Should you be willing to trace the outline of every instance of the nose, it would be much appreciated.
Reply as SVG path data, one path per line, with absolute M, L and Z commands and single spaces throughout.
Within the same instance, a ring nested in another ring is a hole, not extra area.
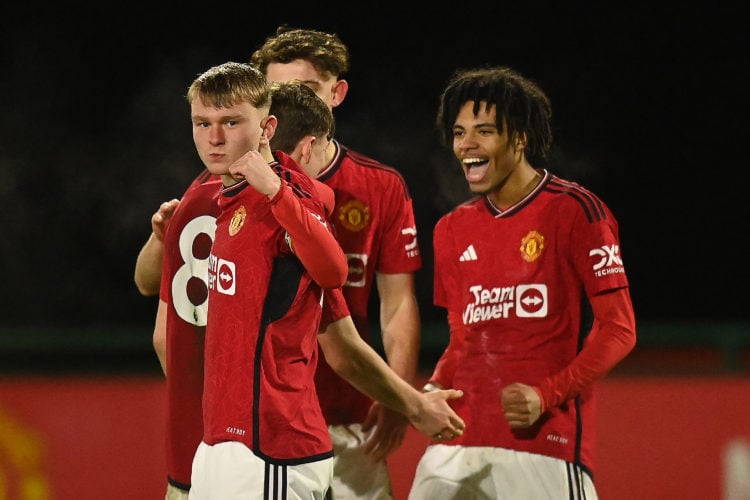
M 224 133 L 221 127 L 211 127 L 209 134 L 209 141 L 211 145 L 219 145 L 224 143 L 224 137 L 225 139 Z
M 477 144 L 475 139 L 473 135 L 469 132 L 464 134 L 460 137 L 454 139 L 454 148 L 460 150 L 465 150 L 474 148 Z

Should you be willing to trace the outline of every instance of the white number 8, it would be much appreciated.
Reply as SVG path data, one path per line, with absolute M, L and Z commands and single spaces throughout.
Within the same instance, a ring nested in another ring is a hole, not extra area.
M 205 326 L 208 303 L 208 259 L 215 234 L 216 227 L 215 216 L 203 215 L 192 220 L 184 226 L 179 239 L 179 250 L 184 263 L 175 274 L 172 281 L 172 301 L 178 315 L 185 321 L 196 326 Z

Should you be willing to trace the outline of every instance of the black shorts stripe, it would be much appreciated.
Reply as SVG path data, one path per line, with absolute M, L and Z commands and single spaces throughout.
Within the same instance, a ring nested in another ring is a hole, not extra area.
M 287 500 L 288 473 L 286 465 L 271 464 L 267 462 L 265 465 L 264 476 L 264 483 L 263 496 L 264 500 Z
M 589 475 L 586 469 L 576 463 L 566 462 L 566 470 L 568 489 L 568 496 L 569 500 L 586 500 L 586 493 L 584 487 L 584 483 L 585 475 Z

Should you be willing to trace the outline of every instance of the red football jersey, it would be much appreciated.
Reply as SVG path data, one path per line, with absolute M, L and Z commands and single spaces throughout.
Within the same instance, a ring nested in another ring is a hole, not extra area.
M 166 327 L 167 357 L 167 428 L 166 441 L 168 482 L 183 489 L 188 489 L 190 484 L 192 460 L 203 433 L 201 404 L 203 388 L 203 353 L 208 297 L 208 259 L 215 232 L 215 222 L 219 209 L 217 202 L 221 186 L 221 178 L 213 175 L 204 170 L 192 183 L 183 195 L 179 206 L 168 223 L 164 235 L 164 249 L 160 297 L 167 305 Z
M 449 386 L 464 390 L 464 396 L 450 403 L 467 424 L 464 434 L 453 442 L 460 445 L 500 447 L 550 456 L 581 464 L 591 470 L 594 444 L 594 406 L 593 389 L 543 414 L 539 422 L 529 429 L 512 431 L 504 418 L 500 398 L 501 387 L 514 382 L 534 385 L 571 363 L 586 341 L 589 325 L 583 325 L 582 313 L 587 297 L 603 291 L 629 286 L 621 258 L 617 221 L 606 205 L 590 191 L 543 171 L 543 181 L 529 194 L 508 210 L 500 211 L 484 197 L 478 197 L 458 207 L 438 221 L 433 234 L 435 257 L 434 303 L 462 317 L 464 336 L 456 352 L 446 351 L 445 356 L 457 356 L 454 377 Z
M 332 445 L 312 381 L 318 356 L 317 335 L 321 312 L 322 291 L 289 248 L 285 237 L 286 233 L 272 212 L 268 199 L 243 181 L 222 190 L 219 201 L 220 209 L 208 272 L 210 305 L 206 333 L 203 413 L 204 417 L 204 441 L 210 445 L 225 441 L 241 441 L 258 456 L 270 462 L 289 464 L 306 462 L 332 456 Z M 302 204 L 319 220 L 324 220 L 324 209 L 312 181 L 286 156 L 280 155 L 283 168 L 280 175 Z M 331 235 L 330 243 L 339 249 Z
M 347 256 L 349 269 L 347 281 L 343 288 L 344 296 L 356 327 L 362 337 L 369 342 L 367 311 L 376 271 L 384 273 L 408 273 L 421 269 L 422 262 L 417 237 L 412 200 L 402 176 L 394 169 L 346 148 L 337 142 L 337 156 L 317 178 L 335 191 L 335 208 L 331 218 L 337 239 Z M 315 377 L 323 412 L 329 425 L 357 423 L 365 419 L 371 400 L 333 372 L 322 356 Z

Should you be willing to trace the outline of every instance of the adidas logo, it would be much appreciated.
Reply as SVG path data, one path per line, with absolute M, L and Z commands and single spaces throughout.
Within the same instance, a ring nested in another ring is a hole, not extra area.
M 474 245 L 469 245 L 469 247 L 464 251 L 459 260 L 461 262 L 471 261 L 475 261 L 479 259 L 478 258 L 475 250 L 473 246 Z

